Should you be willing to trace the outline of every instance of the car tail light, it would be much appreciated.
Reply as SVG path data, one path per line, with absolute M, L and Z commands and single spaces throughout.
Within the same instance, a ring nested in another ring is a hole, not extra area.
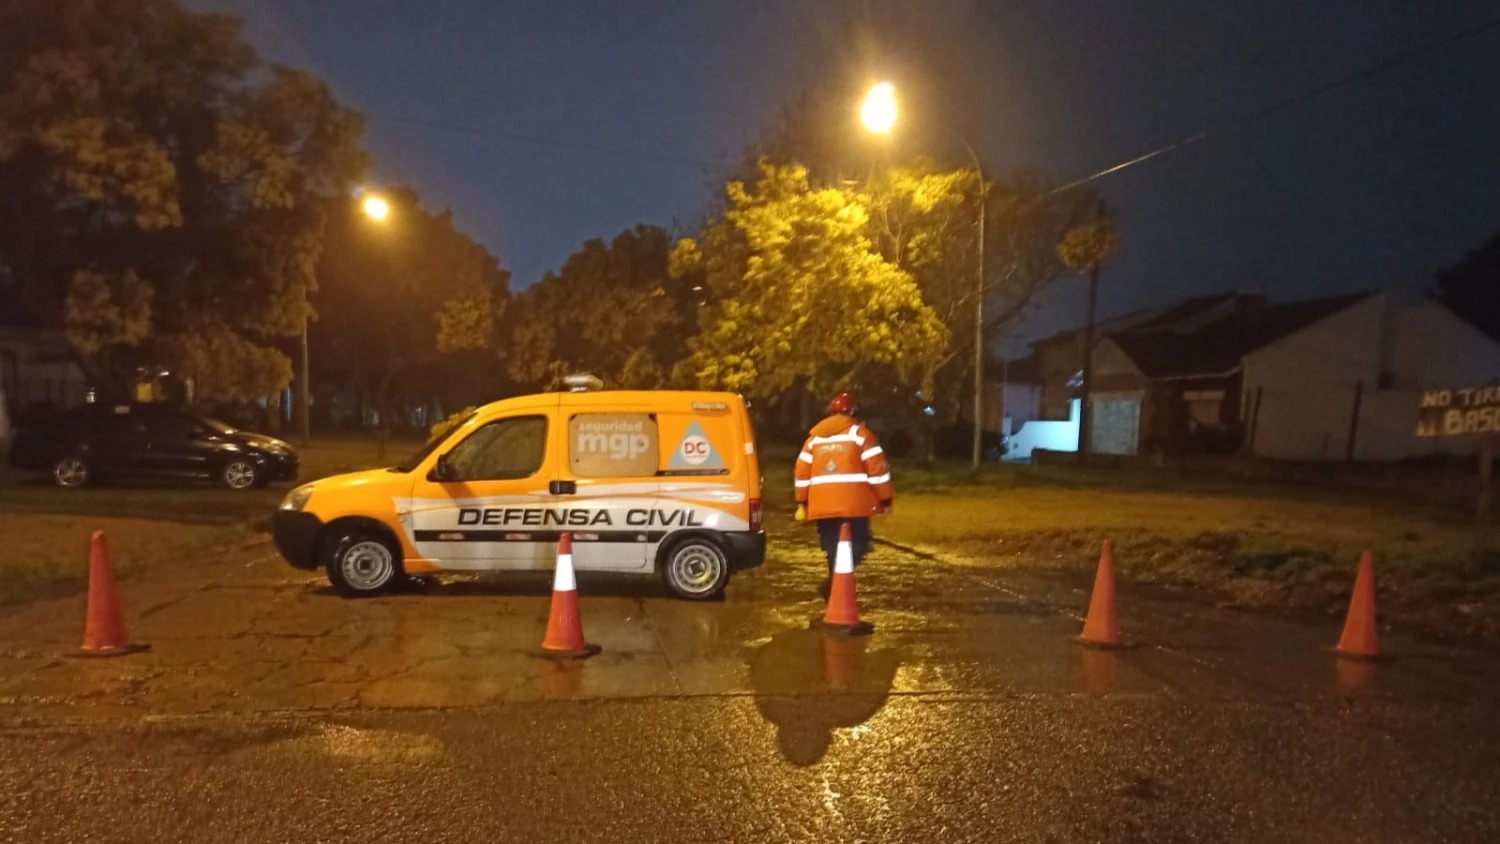
M 749 501 L 749 529 L 753 532 L 761 531 L 763 518 L 762 499 L 758 498 L 751 498 Z

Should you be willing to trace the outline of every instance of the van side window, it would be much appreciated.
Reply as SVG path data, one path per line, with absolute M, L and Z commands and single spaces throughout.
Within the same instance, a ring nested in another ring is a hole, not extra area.
M 481 427 L 462 441 L 447 454 L 447 462 L 457 480 L 468 481 L 524 479 L 536 474 L 543 465 L 547 425 L 545 416 L 525 416 L 497 420 Z

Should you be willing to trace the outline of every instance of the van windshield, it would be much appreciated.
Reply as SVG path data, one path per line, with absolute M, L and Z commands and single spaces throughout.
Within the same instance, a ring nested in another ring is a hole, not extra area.
M 426 443 L 413 454 L 390 469 L 389 471 L 407 473 L 412 471 L 445 442 L 449 439 L 452 434 L 464 426 L 478 414 L 476 410 L 434 434 Z

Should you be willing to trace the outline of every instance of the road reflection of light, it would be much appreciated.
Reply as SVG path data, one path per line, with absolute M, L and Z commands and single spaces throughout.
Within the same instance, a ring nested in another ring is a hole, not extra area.
M 822 798 L 822 805 L 829 813 L 842 820 L 842 814 L 836 805 L 836 801 L 843 796 L 841 792 L 834 791 L 828 777 L 825 774 L 822 778 L 823 793 Z
M 369 763 L 418 765 L 440 758 L 444 752 L 443 744 L 434 736 L 387 730 L 372 730 L 340 725 L 330 725 L 322 728 L 315 738 L 320 749 L 328 756 Z
M 543 698 L 550 700 L 571 700 L 580 693 L 582 682 L 583 663 L 575 660 L 549 660 L 545 666 L 539 681 L 539 690 Z
M 1368 693 L 1373 685 L 1375 678 L 1376 664 L 1370 661 L 1342 658 L 1335 658 L 1336 681 L 1339 692 L 1345 695 L 1358 695 Z
M 1085 691 L 1091 694 L 1102 695 L 1113 691 L 1116 684 L 1117 662 L 1117 653 L 1093 648 L 1083 647 L 1079 649 L 1081 656 L 1081 668 Z

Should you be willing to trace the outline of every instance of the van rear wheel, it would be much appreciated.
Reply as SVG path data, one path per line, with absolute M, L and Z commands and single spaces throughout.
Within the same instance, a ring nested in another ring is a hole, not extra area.
M 719 596 L 727 585 L 730 575 L 729 559 L 723 548 L 711 539 L 699 536 L 692 536 L 682 540 L 671 546 L 663 559 L 662 574 L 667 587 L 672 594 L 685 600 L 708 600 Z

